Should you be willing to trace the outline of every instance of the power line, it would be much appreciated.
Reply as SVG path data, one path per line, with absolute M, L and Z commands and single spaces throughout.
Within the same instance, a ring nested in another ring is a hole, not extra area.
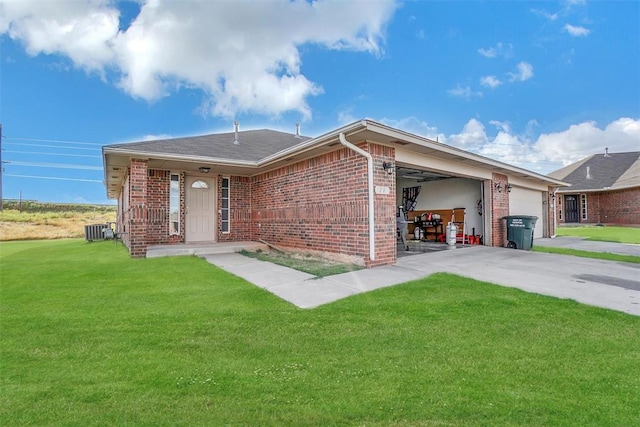
M 97 151 L 101 151 L 101 149 L 97 148 L 75 147 L 60 146 L 52 145 L 37 144 L 21 143 L 9 142 L 5 142 L 6 145 L 13 145 L 26 146 L 41 147 L 54 148 L 65 149 L 82 150 Z
M 6 174 L 3 175 L 6 176 L 24 178 L 31 178 L 51 180 L 60 180 L 71 181 L 90 182 L 101 183 L 102 185 L 103 181 L 101 180 L 96 180 L 76 178 L 51 177 L 38 176 L 28 175 Z
M 32 138 L 18 137 L 13 137 L 5 136 L 2 138 L 6 139 L 19 140 L 24 141 L 47 142 L 58 143 L 69 144 L 92 145 L 96 145 L 101 146 L 104 144 L 98 143 L 94 143 L 74 141 L 61 140 L 43 139 Z
M 6 150 L 2 150 L 6 153 L 25 154 L 43 155 L 60 156 L 86 157 L 84 158 L 102 158 L 102 156 L 90 155 L 77 154 L 65 153 L 61 153 L 39 152 L 20 151 Z
M 22 166 L 49 167 L 48 168 L 72 169 L 91 170 L 103 171 L 103 167 L 94 166 L 90 166 L 67 164 L 52 163 L 32 162 L 10 161 L 6 161 L 9 165 Z

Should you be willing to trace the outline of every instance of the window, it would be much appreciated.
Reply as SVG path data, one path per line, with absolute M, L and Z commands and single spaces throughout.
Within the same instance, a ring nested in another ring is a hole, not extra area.
M 581 200 L 581 216 L 582 220 L 586 220 L 587 218 L 587 195 L 585 194 L 581 194 L 580 198 Z
M 180 178 L 178 174 L 170 173 L 170 195 L 169 218 L 169 235 L 180 235 Z
M 221 181 L 221 231 L 224 233 L 229 233 L 230 229 L 229 211 L 230 191 L 230 182 L 229 178 L 225 177 Z
M 196 180 L 191 184 L 191 188 L 196 189 L 208 189 L 209 187 L 209 185 L 207 183 L 207 182 L 200 180 Z

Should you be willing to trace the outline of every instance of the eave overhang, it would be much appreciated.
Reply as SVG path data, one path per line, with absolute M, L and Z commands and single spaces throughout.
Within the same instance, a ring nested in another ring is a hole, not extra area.
M 115 147 L 103 146 L 104 178 L 108 197 L 115 200 L 118 196 L 129 166 L 132 159 L 147 160 L 150 169 L 178 170 L 196 174 L 201 166 L 211 167 L 214 174 L 252 176 L 331 151 L 344 148 L 339 141 L 339 134 L 343 133 L 350 142 L 357 144 L 364 141 L 372 142 L 393 147 L 400 147 L 418 153 L 443 159 L 464 162 L 496 172 L 541 182 L 553 187 L 569 186 L 566 182 L 510 165 L 453 147 L 369 120 L 361 120 L 344 126 L 314 138 L 305 141 L 257 161 L 238 160 L 204 156 L 194 156 L 176 155 L 169 153 L 154 153 L 136 150 L 129 150 L 121 146 Z

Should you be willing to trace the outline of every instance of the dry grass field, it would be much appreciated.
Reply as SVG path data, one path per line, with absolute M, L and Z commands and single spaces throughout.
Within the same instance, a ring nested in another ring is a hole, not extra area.
M 0 214 L 0 241 L 50 239 L 73 238 L 84 237 L 84 226 L 90 224 L 102 224 L 115 221 L 116 215 L 116 206 L 67 204 L 57 204 L 30 202 L 22 202 L 20 207 L 17 202 L 4 201 L 3 210 Z

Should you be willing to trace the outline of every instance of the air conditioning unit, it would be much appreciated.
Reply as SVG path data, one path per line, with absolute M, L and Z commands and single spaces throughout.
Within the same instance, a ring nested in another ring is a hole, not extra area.
M 94 224 L 92 225 L 85 225 L 85 237 L 86 241 L 90 242 L 96 240 L 104 240 L 105 236 L 104 229 L 108 228 L 108 224 Z

